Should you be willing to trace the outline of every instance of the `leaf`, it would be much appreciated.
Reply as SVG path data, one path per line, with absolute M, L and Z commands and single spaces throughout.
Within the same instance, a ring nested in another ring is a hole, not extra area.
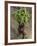
M 19 23 L 23 23 L 27 24 L 30 19 L 31 15 L 30 14 L 26 9 L 27 8 L 19 8 L 21 9 L 17 10 L 13 13 L 12 13 L 15 17 L 15 19 L 18 23 L 21 22 Z

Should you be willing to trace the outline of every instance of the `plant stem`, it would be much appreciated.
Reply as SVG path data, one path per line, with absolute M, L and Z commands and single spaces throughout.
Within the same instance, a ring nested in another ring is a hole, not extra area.
M 24 39 L 24 32 L 23 35 L 22 39 Z

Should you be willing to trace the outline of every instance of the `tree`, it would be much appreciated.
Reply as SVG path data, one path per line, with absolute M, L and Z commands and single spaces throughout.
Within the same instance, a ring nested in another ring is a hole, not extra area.
M 22 32 L 23 36 L 24 39 L 24 27 L 27 23 L 28 25 L 29 20 L 30 22 L 31 14 L 25 9 L 27 8 L 19 8 L 21 9 L 17 10 L 13 13 L 11 14 L 15 16 L 15 20 L 17 21 L 19 25 L 18 28 L 19 34 L 21 34 Z

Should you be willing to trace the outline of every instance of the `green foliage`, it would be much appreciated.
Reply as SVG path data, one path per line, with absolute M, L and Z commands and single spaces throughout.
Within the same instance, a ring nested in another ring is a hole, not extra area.
M 22 23 L 26 24 L 30 21 L 31 15 L 26 9 L 27 8 L 19 8 L 21 9 L 17 10 L 13 13 L 11 14 L 15 16 L 15 20 L 19 23 L 22 24 Z

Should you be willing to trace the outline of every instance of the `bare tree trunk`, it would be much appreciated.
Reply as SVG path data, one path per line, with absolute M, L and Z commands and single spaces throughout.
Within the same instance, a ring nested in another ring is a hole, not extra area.
M 18 30 L 19 34 L 22 34 L 23 35 L 22 39 L 24 39 L 24 24 L 19 24 Z

